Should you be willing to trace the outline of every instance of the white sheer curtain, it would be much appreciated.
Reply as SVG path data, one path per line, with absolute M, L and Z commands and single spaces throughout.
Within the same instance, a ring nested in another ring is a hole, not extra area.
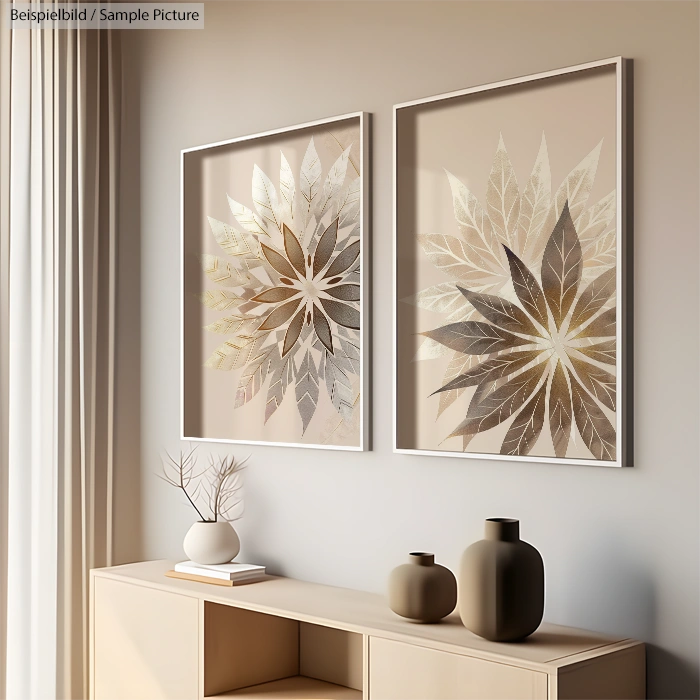
M 111 563 L 112 449 L 114 346 L 115 255 L 121 82 L 118 33 L 103 31 L 8 29 L 5 2 L 0 42 L 0 316 L 0 695 L 11 700 L 87 697 L 87 678 L 89 569 Z

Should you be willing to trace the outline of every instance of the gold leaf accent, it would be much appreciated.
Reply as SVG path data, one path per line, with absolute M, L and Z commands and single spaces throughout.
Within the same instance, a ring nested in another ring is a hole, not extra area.
M 208 290 L 197 295 L 201 302 L 208 308 L 218 311 L 225 311 L 234 308 L 243 304 L 246 300 L 242 297 L 227 289 L 216 289 L 212 290 Z
M 203 270 L 209 279 L 215 283 L 223 286 L 236 287 L 244 286 L 250 282 L 250 277 L 243 271 L 235 267 L 227 261 L 217 256 L 207 254 L 199 255 Z
M 261 320 L 259 316 L 245 316 L 230 315 L 222 318 L 204 327 L 208 331 L 219 334 L 231 335 L 236 334 L 243 336 L 249 336 L 254 334 L 258 327 Z

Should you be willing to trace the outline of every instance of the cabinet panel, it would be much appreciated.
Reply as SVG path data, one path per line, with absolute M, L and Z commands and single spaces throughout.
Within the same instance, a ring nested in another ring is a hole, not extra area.
M 460 655 L 370 636 L 369 655 L 369 695 L 371 700 L 470 700 L 547 700 L 547 674 Z
M 639 644 L 632 647 L 572 665 L 559 670 L 557 680 L 557 690 L 556 697 L 560 700 L 592 700 L 596 699 L 617 700 L 638 700 L 646 697 L 645 674 L 645 650 L 643 645 Z
M 192 700 L 198 696 L 199 653 L 199 603 L 196 599 L 95 576 L 94 583 L 94 646 L 93 650 L 94 700 Z

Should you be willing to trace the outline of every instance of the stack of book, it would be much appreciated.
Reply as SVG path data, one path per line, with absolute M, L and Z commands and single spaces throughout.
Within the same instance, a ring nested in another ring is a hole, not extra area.
M 198 564 L 192 561 L 185 561 L 175 565 L 174 570 L 168 571 L 165 575 L 170 577 L 208 583 L 225 586 L 229 586 L 252 583 L 263 580 L 265 576 L 265 566 L 244 564 L 234 562 L 218 565 L 206 565 Z

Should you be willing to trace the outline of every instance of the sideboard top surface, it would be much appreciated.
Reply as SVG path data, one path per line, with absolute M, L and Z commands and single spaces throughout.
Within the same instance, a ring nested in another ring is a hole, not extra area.
M 93 576 L 104 577 L 197 598 L 206 601 L 233 606 L 316 624 L 412 643 L 464 654 L 472 654 L 485 658 L 509 658 L 519 666 L 566 665 L 574 655 L 596 655 L 596 651 L 624 642 L 634 644 L 633 640 L 567 627 L 543 623 L 537 632 L 521 643 L 494 643 L 474 635 L 463 626 L 457 614 L 451 615 L 438 624 L 416 624 L 400 618 L 389 609 L 383 595 L 272 576 L 258 583 L 229 587 L 225 587 L 166 577 L 165 573 L 173 568 L 173 562 L 158 560 L 93 570 Z

